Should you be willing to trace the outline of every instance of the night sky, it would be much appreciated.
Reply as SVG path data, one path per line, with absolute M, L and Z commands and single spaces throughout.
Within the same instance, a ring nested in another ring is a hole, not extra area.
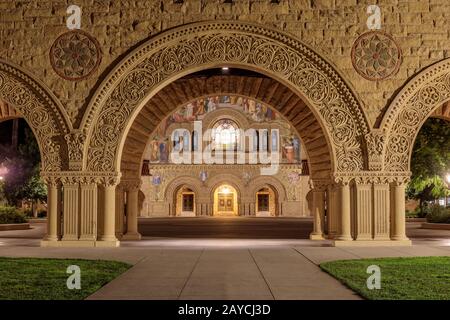
M 12 134 L 12 128 L 13 120 L 8 120 L 6 121 L 0 122 L 0 144 L 11 144 Z M 25 133 L 24 135 L 25 128 L 29 126 L 28 125 L 24 119 L 19 119 L 19 144 L 20 144 L 24 142 Z

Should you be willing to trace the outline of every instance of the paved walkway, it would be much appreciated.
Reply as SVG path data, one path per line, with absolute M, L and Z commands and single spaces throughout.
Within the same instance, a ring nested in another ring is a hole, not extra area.
M 39 240 L 45 231 L 45 224 L 33 224 L 33 229 L 25 231 L 8 231 L 0 233 L 0 256 L 21 257 L 42 257 L 98 259 L 123 261 L 133 264 L 132 268 L 92 295 L 88 299 L 359 299 L 359 297 L 336 280 L 319 269 L 318 264 L 326 261 L 349 259 L 382 257 L 439 256 L 450 256 L 450 231 L 420 230 L 418 224 L 408 224 L 408 233 L 415 244 L 411 247 L 342 248 L 330 247 L 327 241 L 315 242 L 303 239 L 231 239 L 199 237 L 161 238 L 146 238 L 142 241 L 125 243 L 119 248 L 39 248 Z

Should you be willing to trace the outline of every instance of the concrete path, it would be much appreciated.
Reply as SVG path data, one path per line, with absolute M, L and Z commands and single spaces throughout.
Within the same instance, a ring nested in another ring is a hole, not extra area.
M 419 228 L 420 224 L 408 224 L 408 236 L 412 238 L 414 246 L 408 247 L 363 247 L 342 248 L 330 247 L 329 241 L 312 241 L 301 239 L 276 238 L 276 231 L 271 231 L 272 238 L 230 238 L 210 237 L 205 233 L 196 238 L 190 233 L 186 236 L 167 238 L 145 237 L 143 241 L 123 242 L 121 248 L 39 248 L 39 242 L 45 232 L 45 224 L 33 224 L 32 230 L 0 232 L 0 256 L 17 257 L 79 258 L 123 261 L 132 264 L 132 268 L 89 297 L 89 299 L 337 299 L 360 299 L 355 294 L 326 273 L 322 272 L 318 265 L 323 262 L 336 260 L 383 257 L 440 256 L 450 256 L 450 231 L 424 230 Z M 216 227 L 216 232 L 237 236 L 255 223 L 250 222 L 236 232 L 227 221 L 224 227 Z M 262 233 L 270 227 L 270 220 L 257 224 Z M 177 220 L 166 228 L 182 228 L 183 223 Z M 308 220 L 297 220 L 297 224 L 309 224 Z M 284 222 L 276 221 L 277 227 L 288 220 Z
M 174 250 L 154 251 L 128 271 L 89 297 L 89 299 L 180 299 L 187 300 L 234 299 L 238 300 L 249 299 L 263 300 L 282 299 L 360 299 L 353 292 L 325 273 L 316 265 L 292 248 L 279 248 L 277 249 L 234 249 Z

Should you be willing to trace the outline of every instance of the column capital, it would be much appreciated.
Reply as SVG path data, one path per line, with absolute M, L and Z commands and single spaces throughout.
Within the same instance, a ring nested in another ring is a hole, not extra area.
M 60 177 L 46 176 L 41 176 L 42 180 L 48 185 L 52 186 L 56 186 L 60 184 L 61 183 L 61 179 Z
M 331 181 L 329 180 L 310 179 L 308 183 L 313 192 L 322 192 L 326 191 L 327 187 L 331 184 Z
M 410 178 L 411 172 L 387 172 L 379 171 L 381 172 L 365 171 L 359 171 L 357 172 L 344 172 L 334 173 L 332 177 L 335 184 L 342 185 L 353 183 L 358 184 L 387 184 L 396 182 L 403 184 L 408 182 Z
M 139 190 L 142 184 L 142 181 L 139 179 L 122 179 L 120 183 L 121 188 L 125 189 L 123 190 L 126 191 L 134 191 Z

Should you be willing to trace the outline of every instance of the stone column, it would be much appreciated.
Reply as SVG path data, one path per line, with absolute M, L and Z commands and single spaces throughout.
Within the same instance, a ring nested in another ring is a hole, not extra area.
M 116 222 L 116 238 L 121 239 L 124 233 L 124 223 L 125 207 L 124 209 L 125 197 L 124 186 L 120 183 L 116 188 L 116 216 L 115 214 Z
M 97 190 L 97 183 L 96 178 L 86 177 L 81 180 L 80 189 L 81 196 L 80 209 L 80 240 L 89 241 L 95 241 L 97 237 L 97 211 L 98 213 L 97 202 L 98 197 Z
M 314 227 L 313 231 L 310 235 L 311 240 L 324 240 L 324 229 L 325 207 L 325 191 L 326 186 L 315 181 L 311 182 L 312 194 L 312 213 L 314 220 Z
M 387 181 L 379 181 L 378 183 L 374 184 L 373 188 L 374 216 L 374 240 L 378 240 L 382 241 L 386 240 L 390 240 L 390 218 L 389 220 L 390 212 L 390 196 L 389 185 Z
M 352 241 L 351 230 L 351 207 L 350 190 L 349 181 L 338 181 L 338 196 L 337 203 L 338 201 L 339 219 L 339 227 L 338 234 L 335 240 L 348 241 Z
M 102 184 L 103 190 L 103 231 L 99 241 L 97 241 L 96 246 L 103 246 L 114 247 L 118 246 L 120 242 L 117 239 L 115 235 L 115 205 L 116 201 L 115 196 L 115 190 L 119 180 L 117 176 L 112 176 L 103 178 Z
M 406 241 L 410 240 L 406 236 L 405 211 L 405 182 L 398 180 L 391 184 L 391 199 L 392 197 L 391 216 L 392 226 L 391 239 L 397 241 Z
M 54 178 L 48 178 L 46 179 L 48 191 L 47 210 L 47 233 L 43 241 L 58 241 L 60 238 L 60 215 L 59 208 L 60 196 L 59 198 L 60 187 L 58 179 Z
M 130 182 L 126 184 L 126 188 L 127 200 L 126 204 L 127 216 L 127 229 L 125 233 L 122 238 L 124 240 L 140 240 L 141 236 L 138 230 L 138 215 L 139 207 L 138 198 L 140 187 L 140 180 L 135 182 Z
M 63 210 L 63 230 L 62 241 L 77 241 L 79 238 L 79 204 L 80 200 L 79 195 L 79 179 L 76 177 L 62 177 L 64 205 Z
M 370 178 L 364 177 L 362 178 L 360 177 L 355 180 L 354 191 L 355 200 L 354 205 L 355 205 L 353 213 L 354 221 L 355 240 L 372 240 L 373 213 L 372 190 L 372 186 Z
M 327 207 L 327 215 L 328 233 L 328 237 L 329 239 L 333 239 L 335 238 L 338 231 L 339 210 L 337 208 L 338 204 L 337 199 L 337 191 L 335 186 L 331 184 L 328 188 Z

